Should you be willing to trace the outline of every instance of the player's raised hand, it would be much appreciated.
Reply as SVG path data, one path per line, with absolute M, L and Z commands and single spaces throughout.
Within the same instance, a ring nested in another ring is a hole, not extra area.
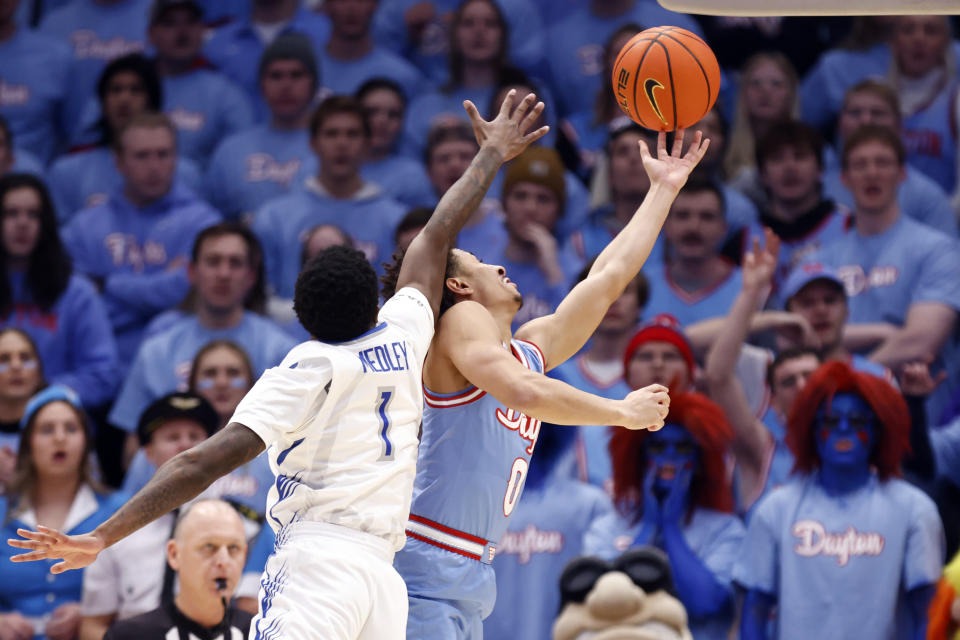
M 696 132 L 686 153 L 682 153 L 685 134 L 685 129 L 680 129 L 676 132 L 672 149 L 669 153 L 666 148 L 666 133 L 661 131 L 658 135 L 656 158 L 651 154 L 645 142 L 640 140 L 639 145 L 644 167 L 650 179 L 652 185 L 661 185 L 668 186 L 678 191 L 685 183 L 690 173 L 703 157 L 709 145 L 709 139 L 704 139 L 701 131 Z
M 658 430 L 664 426 L 664 422 L 669 410 L 670 399 L 667 388 L 659 384 L 653 384 L 634 391 L 627 395 L 623 402 L 626 406 L 626 418 L 621 426 L 633 430 L 648 429 L 652 431 Z
M 35 532 L 25 529 L 17 529 L 17 533 L 24 539 L 8 539 L 8 544 L 16 548 L 29 550 L 30 552 L 12 556 L 10 561 L 17 562 L 57 559 L 62 561 L 51 567 L 51 573 L 58 574 L 68 570 L 82 568 L 91 564 L 105 545 L 102 539 L 92 534 L 69 536 L 59 531 L 40 525 Z
M 514 107 L 517 93 L 515 89 L 511 89 L 503 100 L 499 112 L 495 118 L 488 122 L 481 117 L 476 106 L 470 100 L 464 101 L 464 107 L 471 121 L 478 144 L 482 147 L 493 148 L 500 152 L 503 162 L 507 162 L 521 153 L 528 145 L 542 137 L 549 131 L 549 126 L 544 126 L 529 133 L 526 133 L 539 117 L 544 108 L 544 102 L 538 102 L 534 94 L 530 93 Z

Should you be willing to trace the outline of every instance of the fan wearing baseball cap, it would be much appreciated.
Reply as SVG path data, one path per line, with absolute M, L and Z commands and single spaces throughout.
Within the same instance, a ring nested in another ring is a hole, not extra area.
M 822 361 L 838 360 L 846 362 L 856 370 L 884 378 L 890 383 L 895 380 L 887 368 L 858 354 L 852 354 L 843 343 L 844 330 L 849 313 L 846 291 L 843 282 L 832 268 L 818 262 L 807 262 L 797 266 L 791 271 L 783 285 L 782 294 L 786 311 L 799 315 L 809 324 L 819 342 L 819 353 Z

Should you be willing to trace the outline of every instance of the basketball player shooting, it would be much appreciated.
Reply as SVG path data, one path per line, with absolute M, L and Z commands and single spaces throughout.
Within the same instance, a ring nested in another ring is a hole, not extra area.
M 440 321 L 424 367 L 425 408 L 407 544 L 395 557 L 395 566 L 405 579 L 410 597 L 408 639 L 481 638 L 482 620 L 493 610 L 496 581 L 489 563 L 520 495 L 542 421 L 566 425 L 620 425 L 631 429 L 662 428 L 670 404 L 665 386 L 651 385 L 616 401 L 593 395 L 543 375 L 575 354 L 593 333 L 608 309 L 639 271 L 652 248 L 675 197 L 710 143 L 698 132 L 684 155 L 682 129 L 668 153 L 665 133 L 659 134 L 655 158 L 641 140 L 642 163 L 652 183 L 644 200 L 628 224 L 598 256 L 587 278 L 575 287 L 552 314 L 529 321 L 511 335 L 511 322 L 523 303 L 522 295 L 500 265 L 486 264 L 468 252 L 453 250 L 449 261 Z
M 445 194 L 423 231 L 412 241 L 400 268 L 396 294 L 378 311 L 378 285 L 374 269 L 359 251 L 334 246 L 312 260 L 298 277 L 294 302 L 298 318 L 314 339 L 294 347 L 279 366 L 265 372 L 238 407 L 230 423 L 211 438 L 162 465 L 148 485 L 90 534 L 70 536 L 46 527 L 17 531 L 24 539 L 9 539 L 9 545 L 30 551 L 11 558 L 15 562 L 60 559 L 51 569 L 53 574 L 90 565 L 100 551 L 199 494 L 216 479 L 254 458 L 267 447 L 276 481 L 268 497 L 267 516 L 278 537 L 261 582 L 260 611 L 252 623 L 251 636 L 287 638 L 388 639 L 404 638 L 408 594 L 392 563 L 394 552 L 403 547 L 417 453 L 417 438 L 422 412 L 421 372 L 438 313 L 448 254 L 461 227 L 480 203 L 500 166 L 548 132 L 547 126 L 525 134 L 544 108 L 531 93 L 514 110 L 516 91 L 511 91 L 495 120 L 483 121 L 473 103 L 464 103 L 481 147 L 464 175 Z

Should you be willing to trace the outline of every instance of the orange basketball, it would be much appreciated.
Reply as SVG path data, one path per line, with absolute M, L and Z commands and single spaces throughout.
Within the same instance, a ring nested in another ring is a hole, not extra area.
M 613 67 L 612 82 L 617 102 L 626 115 L 639 124 L 652 130 L 671 131 L 693 125 L 709 111 L 717 99 L 720 83 L 720 71 L 716 57 L 708 45 L 698 36 L 679 27 L 662 26 L 643 30 L 626 43 L 619 53 Z

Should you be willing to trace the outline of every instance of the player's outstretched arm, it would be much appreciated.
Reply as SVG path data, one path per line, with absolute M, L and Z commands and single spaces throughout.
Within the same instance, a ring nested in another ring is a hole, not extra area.
M 471 121 L 480 149 L 465 172 L 444 195 L 426 225 L 411 243 L 404 256 L 396 284 L 396 290 L 408 285 L 419 289 L 429 301 L 435 318 L 438 314 L 448 253 L 452 247 L 460 230 L 482 200 L 501 165 L 520 154 L 527 146 L 547 133 L 550 129 L 546 126 L 525 134 L 544 109 L 543 102 L 537 102 L 534 94 L 529 94 L 514 108 L 516 90 L 511 90 L 503 102 L 496 118 L 489 122 L 482 119 L 475 105 L 466 100 L 464 106 Z
M 30 551 L 10 558 L 15 562 L 57 559 L 62 560 L 51 568 L 52 574 L 87 566 L 95 560 L 100 551 L 198 495 L 215 480 L 254 458 L 265 449 L 260 437 L 243 425 L 234 422 L 195 447 L 179 454 L 161 466 L 148 483 L 110 518 L 89 534 L 69 536 L 41 525 L 36 532 L 18 528 L 17 533 L 25 539 L 8 539 L 10 546 Z
M 580 425 L 587 424 L 623 426 L 632 429 L 660 429 L 670 407 L 667 387 L 653 385 L 634 391 L 622 400 L 608 399 L 579 390 L 565 383 L 527 369 L 502 346 L 499 328 L 487 310 L 474 301 L 464 301 L 453 306 L 441 319 L 441 330 L 437 334 L 440 340 L 439 349 L 449 357 L 456 368 L 470 383 L 490 394 L 507 407 L 543 421 L 563 425 Z
M 710 143 L 697 131 L 687 152 L 683 153 L 684 130 L 678 130 L 671 152 L 666 150 L 666 134 L 661 132 L 658 137 L 656 157 L 652 156 L 643 140 L 639 143 L 645 169 L 650 179 L 651 185 L 641 205 L 624 228 L 597 257 L 587 278 L 578 284 L 552 314 L 532 320 L 517 331 L 517 337 L 532 341 L 540 347 L 546 357 L 548 369 L 559 365 L 578 351 L 594 332 L 611 304 L 620 296 L 628 284 L 638 273 L 652 249 L 674 199 L 685 183 L 690 173 L 703 157 Z

